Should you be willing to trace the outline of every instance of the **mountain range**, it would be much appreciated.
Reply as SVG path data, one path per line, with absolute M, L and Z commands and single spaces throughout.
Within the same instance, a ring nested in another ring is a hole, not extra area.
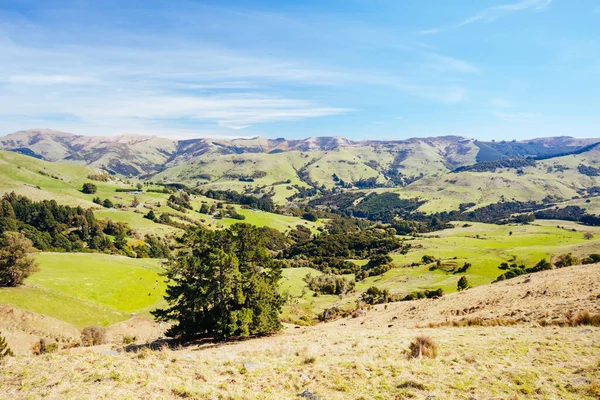
M 540 200 L 548 195 L 567 200 L 599 184 L 596 163 L 600 162 L 600 154 L 595 147 L 600 139 L 580 139 L 569 137 L 540 138 L 521 141 L 482 141 L 456 136 L 394 140 L 351 140 L 340 137 L 313 137 L 301 140 L 271 139 L 261 137 L 224 140 L 204 138 L 183 140 L 174 140 L 152 136 L 125 135 L 104 137 L 85 136 L 45 129 L 33 129 L 16 132 L 0 138 L 0 149 L 24 154 L 48 161 L 92 167 L 123 176 L 139 176 L 158 182 L 172 182 L 269 194 L 278 202 L 284 202 L 304 188 L 333 188 L 391 190 L 425 198 L 432 210 L 456 208 L 462 202 L 490 203 L 502 197 L 523 200 Z M 522 160 L 516 163 L 501 160 Z

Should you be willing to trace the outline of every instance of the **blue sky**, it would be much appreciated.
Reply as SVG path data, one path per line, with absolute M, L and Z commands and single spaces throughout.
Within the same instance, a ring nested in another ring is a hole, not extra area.
M 44 127 L 88 135 L 149 134 L 175 138 L 253 136 L 296 138 L 339 135 L 354 139 L 403 138 L 418 136 L 457 135 L 482 139 L 522 139 L 544 136 L 600 137 L 600 3 L 596 0 L 355 0 L 258 1 L 58 0 L 0 0 L 0 135 L 22 129 Z

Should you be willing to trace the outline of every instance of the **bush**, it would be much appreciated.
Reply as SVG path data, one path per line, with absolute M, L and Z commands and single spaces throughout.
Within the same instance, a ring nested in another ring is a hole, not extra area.
M 135 336 L 125 335 L 122 340 L 122 343 L 126 345 L 128 345 L 134 343 L 137 339 L 137 337 Z
M 567 253 L 569 254 L 564 254 L 559 256 L 555 264 L 557 268 L 561 268 L 576 265 L 580 262 L 578 258 L 572 255 L 572 253 Z
M 34 343 L 31 348 L 33 353 L 36 355 L 46 354 L 56 352 L 58 349 L 58 343 L 53 343 L 47 344 L 45 339 L 41 338 L 38 342 Z
M 592 254 L 587 257 L 581 260 L 582 264 L 589 264 L 600 263 L 600 254 Z
M 10 357 L 14 357 L 14 354 L 8 346 L 6 339 L 2 336 L 0 336 L 0 362 L 5 358 Z
M 600 314 L 591 315 L 588 311 L 580 313 L 572 320 L 571 325 L 574 326 L 580 326 L 584 325 L 591 326 L 600 327 Z
M 594 238 L 594 236 L 592 232 L 586 232 L 584 233 L 584 237 L 586 240 L 590 240 Z
M 106 341 L 106 331 L 104 328 L 95 326 L 88 326 L 83 329 L 81 333 L 81 341 L 83 346 L 92 346 L 104 344 Z
M 468 289 L 470 286 L 470 285 L 466 276 L 462 276 L 459 280 L 457 284 L 457 290 L 460 291 Z
M 453 273 L 457 274 L 462 273 L 466 273 L 467 271 L 472 265 L 471 263 L 465 262 L 463 266 L 458 269 L 458 270 Z
M 437 358 L 437 346 L 434 342 L 432 338 L 423 336 L 418 336 L 409 346 L 409 358 Z
M 354 290 L 355 284 L 355 280 L 346 279 L 342 276 L 331 274 L 324 274 L 312 277 L 310 274 L 307 274 L 304 279 L 310 289 L 316 293 L 323 294 L 344 295 Z
M 370 305 L 386 303 L 390 301 L 391 297 L 388 289 L 384 289 L 382 290 L 372 285 L 367 291 L 362 294 L 362 299 L 365 303 Z

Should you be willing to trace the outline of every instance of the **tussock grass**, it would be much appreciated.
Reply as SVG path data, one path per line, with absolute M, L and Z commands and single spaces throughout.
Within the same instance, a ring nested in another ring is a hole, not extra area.
M 438 354 L 437 346 L 432 338 L 424 336 L 418 336 L 409 346 L 409 358 L 436 358 Z

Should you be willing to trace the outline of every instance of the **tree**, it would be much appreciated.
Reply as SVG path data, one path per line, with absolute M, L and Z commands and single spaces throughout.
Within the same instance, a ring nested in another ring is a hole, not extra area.
M 312 211 L 308 211 L 310 212 L 307 212 L 302 215 L 302 219 L 312 222 L 316 222 L 318 219 L 318 217 L 316 213 Z
M 37 271 L 38 267 L 36 262 L 28 253 L 34 250 L 32 242 L 21 233 L 13 232 L 4 232 L 0 238 L 0 286 L 6 286 L 13 287 L 23 283 L 24 279 L 28 277 L 33 272 Z
M 156 219 L 156 216 L 153 210 L 151 210 L 143 217 L 153 221 L 157 220 Z
M 200 208 L 199 212 L 203 214 L 208 214 L 209 212 L 209 207 L 207 203 L 203 203 Z
M 169 336 L 187 339 L 198 337 L 211 337 L 219 339 L 235 336 L 245 336 L 269 333 L 280 329 L 279 313 L 283 304 L 283 298 L 278 291 L 281 274 L 281 263 L 273 260 L 263 245 L 263 236 L 258 228 L 247 224 L 236 224 L 229 228 L 219 231 L 211 231 L 198 227 L 189 228 L 180 241 L 185 247 L 168 263 L 166 277 L 172 282 L 167 289 L 166 299 L 169 305 L 166 309 L 157 310 L 152 314 L 160 321 L 176 321 L 167 333 Z
M 8 344 L 3 336 L 0 336 L 0 361 L 5 358 L 8 357 L 14 357 L 14 354 L 8 346 Z
M 108 208 L 113 208 L 114 205 L 110 199 L 106 198 L 102 203 L 103 207 Z
M 593 233 L 588 231 L 584 233 L 584 239 L 589 240 L 593 239 L 594 237 Z
M 132 199 L 131 207 L 135 208 L 139 206 L 140 202 L 138 196 L 134 196 L 133 201 Z
M 466 276 L 462 276 L 459 280 L 457 284 L 457 288 L 459 292 L 460 291 L 468 289 L 470 286 L 470 285 Z
M 92 183 L 84 183 L 82 188 L 82 192 L 86 194 L 95 194 L 97 190 L 97 189 L 96 185 Z

